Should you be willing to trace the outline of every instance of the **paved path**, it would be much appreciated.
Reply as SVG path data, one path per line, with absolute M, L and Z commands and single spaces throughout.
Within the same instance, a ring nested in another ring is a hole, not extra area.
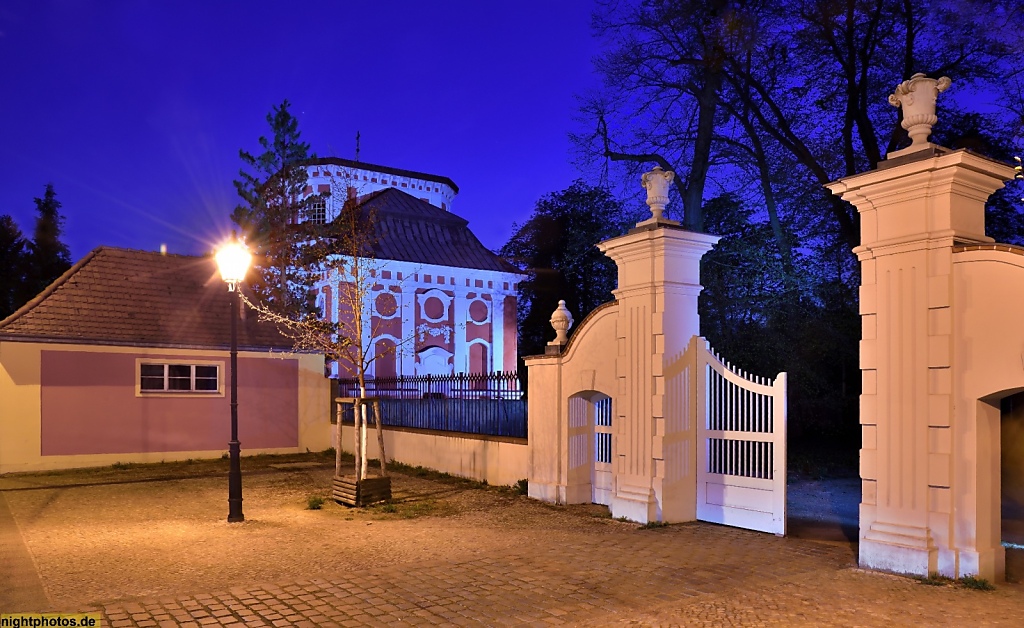
M 109 626 L 216 626 L 550 625 L 821 626 L 1024 626 L 1024 586 L 1000 583 L 995 592 L 925 586 L 911 579 L 861 571 L 856 566 L 856 548 L 839 533 L 827 542 L 794 536 L 784 538 L 697 522 L 650 529 L 601 517 L 598 507 L 553 507 L 492 490 L 397 475 L 398 512 L 350 511 L 332 504 L 318 513 L 302 509 L 308 491 L 329 487 L 329 469 L 250 475 L 246 486 L 247 522 L 233 527 L 223 522 L 224 484 L 221 477 L 143 483 L 119 482 L 56 486 L 54 478 L 4 480 L 9 486 L 0 495 L 0 611 L 101 611 Z
M 979 592 L 950 587 L 928 587 L 909 579 L 856 570 L 850 545 L 786 539 L 705 524 L 690 524 L 650 530 L 631 530 L 556 544 L 538 543 L 532 550 L 459 562 L 436 561 L 360 570 L 339 576 L 231 589 L 210 594 L 152 599 L 100 607 L 112 626 L 380 626 L 401 624 L 450 625 L 604 625 L 626 623 L 702 626 L 745 625 L 941 626 L 1024 625 L 1024 597 L 1019 586 L 1003 585 L 995 592 Z
M 38 608 L 48 606 L 48 601 L 31 555 L 26 546 L 3 493 L 0 491 L 0 609 Z

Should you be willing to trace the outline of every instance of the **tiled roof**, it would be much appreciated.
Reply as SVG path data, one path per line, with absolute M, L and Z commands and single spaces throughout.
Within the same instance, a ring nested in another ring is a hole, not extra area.
M 427 181 L 434 181 L 449 186 L 456 194 L 460 190 L 450 178 L 442 176 L 401 169 L 334 157 L 310 159 L 307 165 L 334 165 L 354 169 L 360 169 L 394 175 L 421 179 Z
M 230 296 L 211 256 L 201 257 L 170 255 L 100 246 L 82 259 L 38 296 L 0 323 L 0 340 L 13 340 L 158 347 L 209 348 L 227 349 L 230 344 Z M 238 324 L 238 348 L 289 350 L 292 344 L 271 324 L 259 322 L 254 312 L 250 311 Z
M 358 199 L 359 206 L 367 213 L 373 213 L 379 236 L 373 253 L 375 258 L 425 264 L 516 273 L 520 271 L 484 247 L 468 228 L 468 221 L 454 214 L 441 209 L 399 190 L 391 188 L 370 193 Z

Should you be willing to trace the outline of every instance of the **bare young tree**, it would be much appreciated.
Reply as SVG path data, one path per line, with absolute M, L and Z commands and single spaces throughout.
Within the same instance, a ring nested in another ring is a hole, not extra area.
M 245 300 L 261 319 L 275 323 L 284 334 L 293 340 L 296 348 L 320 352 L 337 367 L 339 377 L 352 377 L 358 382 L 359 396 L 353 400 L 355 433 L 356 477 L 360 481 L 367 476 L 366 442 L 369 414 L 372 408 L 380 456 L 381 474 L 387 476 L 387 462 L 379 404 L 371 401 L 367 392 L 369 375 L 376 361 L 396 355 L 415 339 L 414 331 L 405 332 L 390 343 L 380 341 L 382 334 L 389 332 L 388 321 L 374 313 L 382 276 L 388 262 L 379 258 L 378 251 L 384 228 L 378 221 L 373 199 L 363 202 L 355 195 L 359 185 L 343 168 L 331 170 L 331 191 L 308 198 L 305 222 L 293 226 L 301 243 L 290 265 L 308 286 L 324 281 L 339 288 L 321 295 L 323 311 L 279 307 L 275 301 Z M 340 448 L 342 424 L 339 420 L 336 471 L 341 476 Z

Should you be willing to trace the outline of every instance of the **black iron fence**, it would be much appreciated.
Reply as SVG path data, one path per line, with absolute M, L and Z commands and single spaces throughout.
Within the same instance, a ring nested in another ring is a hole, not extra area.
M 423 376 L 388 378 L 380 378 L 366 381 L 366 396 L 380 398 L 382 421 L 384 426 L 415 428 L 470 434 L 522 438 L 527 437 L 527 402 L 522 397 L 518 378 L 515 373 L 494 373 L 490 374 L 456 374 L 448 376 Z M 360 397 L 358 382 L 351 380 L 337 380 L 337 397 Z M 352 422 L 352 404 L 343 404 L 342 419 L 346 424 Z
M 456 399 L 519 399 L 523 395 L 517 372 L 494 372 L 492 373 L 456 373 L 448 375 L 426 375 L 371 378 L 366 380 L 367 396 L 382 398 L 401 399 L 422 399 L 433 398 Z M 358 380 L 353 379 L 338 379 L 340 396 L 355 397 L 360 395 Z

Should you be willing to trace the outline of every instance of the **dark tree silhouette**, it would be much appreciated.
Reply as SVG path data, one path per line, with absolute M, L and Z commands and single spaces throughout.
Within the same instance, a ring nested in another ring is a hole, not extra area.
M 43 198 L 34 198 L 37 213 L 33 238 L 29 248 L 29 261 L 25 276 L 23 300 L 27 301 L 40 292 L 71 267 L 71 257 L 69 248 L 61 239 L 63 232 L 64 218 L 60 212 L 61 204 L 56 198 L 53 184 L 46 184 Z
M 241 149 L 240 154 L 244 166 L 234 184 L 243 203 L 236 207 L 230 218 L 240 227 L 247 243 L 254 254 L 255 277 L 249 284 L 259 298 L 277 311 L 293 310 L 304 311 L 309 310 L 310 276 L 302 270 L 301 258 L 303 233 L 297 226 L 301 215 L 312 199 L 306 190 L 308 174 L 304 164 L 311 157 L 309 144 L 302 141 L 297 119 L 289 112 L 290 103 L 286 99 L 265 117 L 271 129 L 271 137 L 261 136 L 258 141 L 263 150 L 258 156 Z
M 519 286 L 519 349 L 521 355 L 543 353 L 543 347 L 553 334 L 549 321 L 559 299 L 564 299 L 574 318 L 579 321 L 595 308 L 613 298 L 611 291 L 616 286 L 616 266 L 595 247 L 597 243 L 626 232 L 638 217 L 628 215 L 622 204 L 613 199 L 607 191 L 577 181 L 568 188 L 548 195 L 539 200 L 530 218 L 522 225 L 513 225 L 514 234 L 498 253 L 530 275 Z
M 1 215 L 0 220 L 0 320 L 10 315 L 23 303 L 22 296 L 25 291 L 25 273 L 27 269 L 27 258 L 28 244 L 25 240 L 21 231 L 10 215 Z
M 605 85 L 582 98 L 583 130 L 575 135 L 581 164 L 600 174 L 605 185 L 619 184 L 629 195 L 639 195 L 636 176 L 656 165 L 678 172 L 672 211 L 682 208 L 685 226 L 724 236 L 705 259 L 701 322 L 708 340 L 747 370 L 770 374 L 783 369 L 791 373 L 791 414 L 796 432 L 856 435 L 856 398 L 861 385 L 857 365 L 859 267 L 851 249 L 859 243 L 859 216 L 853 207 L 822 188 L 827 182 L 876 167 L 886 154 L 909 143 L 899 121 L 903 111 L 888 105 L 887 97 L 898 83 L 918 72 L 953 78 L 953 88 L 942 96 L 934 142 L 955 148 L 964 147 L 1007 161 L 1006 139 L 1019 138 L 1022 103 L 1019 33 L 1024 31 L 1024 6 L 1013 0 L 599 0 L 593 23 L 604 50 L 595 63 Z M 989 234 L 1002 241 L 1022 242 L 1021 189 L 1011 185 L 991 198 L 987 215 Z M 1001 110 L 970 117 L 979 94 L 1001 104 Z

